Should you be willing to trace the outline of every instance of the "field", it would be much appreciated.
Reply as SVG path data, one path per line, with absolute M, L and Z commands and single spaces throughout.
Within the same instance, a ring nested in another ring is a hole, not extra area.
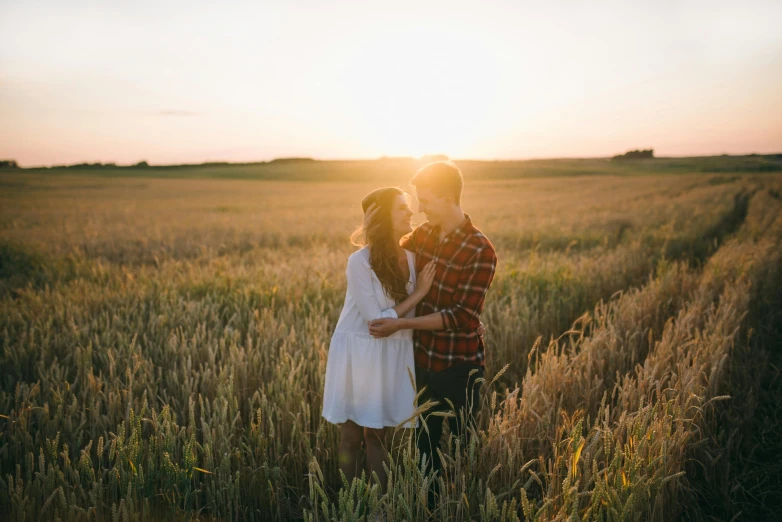
M 782 173 L 778 156 L 617 163 L 604 160 L 465 163 L 464 209 L 495 244 L 500 264 L 482 317 L 487 326 L 487 373 L 477 431 L 467 447 L 451 436 L 442 442 L 446 465 L 438 507 L 430 514 L 419 492 L 431 477 L 421 474 L 409 431 L 396 429 L 388 439 L 392 460 L 387 494 L 362 478 L 342 489 L 336 458 L 339 430 L 319 418 L 329 339 L 344 299 L 348 236 L 361 219 L 359 202 L 365 193 L 384 184 L 405 186 L 416 164 L 409 160 L 135 169 L 45 169 L 0 172 L 0 511 L 10 520 L 374 520 L 381 514 L 388 520 L 764 520 L 782 516 L 782 410 L 778 400 L 782 387 Z

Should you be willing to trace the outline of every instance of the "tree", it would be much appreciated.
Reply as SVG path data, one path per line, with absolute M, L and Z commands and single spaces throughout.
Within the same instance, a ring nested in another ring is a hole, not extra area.
M 15 169 L 20 168 L 15 160 L 0 160 L 0 169 Z
M 612 160 L 626 160 L 647 159 L 651 159 L 654 157 L 652 148 L 647 150 L 633 150 L 629 151 L 622 155 L 617 155 L 612 158 Z

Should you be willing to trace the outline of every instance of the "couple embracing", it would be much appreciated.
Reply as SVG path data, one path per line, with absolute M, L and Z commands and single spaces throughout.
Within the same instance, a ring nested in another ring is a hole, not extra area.
M 382 465 L 387 456 L 384 444 L 384 429 L 398 426 L 415 427 L 418 448 L 431 470 L 438 471 L 442 465 L 437 451 L 443 428 L 442 418 L 434 417 L 427 422 L 428 433 L 414 420 L 416 390 L 423 390 L 419 402 L 436 401 L 438 411 L 451 411 L 450 402 L 456 408 L 456 417 L 449 417 L 451 432 L 458 436 L 466 431 L 461 419 L 471 420 L 479 407 L 480 383 L 474 382 L 483 375 L 485 350 L 480 315 L 498 261 L 491 243 L 472 223 L 470 217 L 461 210 L 462 174 L 452 162 L 430 163 L 417 172 L 410 184 L 415 187 L 418 209 L 429 220 L 412 231 L 410 223 L 412 212 L 402 191 L 396 188 L 380 188 L 363 198 L 364 224 L 353 238 L 363 234 L 366 246 L 349 256 L 347 267 L 347 290 L 344 305 L 330 344 L 326 374 L 322 415 L 327 421 L 340 425 L 339 465 L 349 481 L 356 475 L 361 443 L 365 443 L 369 476 L 376 472 L 383 488 L 387 479 Z M 412 386 L 410 373 L 414 374 L 416 389 Z

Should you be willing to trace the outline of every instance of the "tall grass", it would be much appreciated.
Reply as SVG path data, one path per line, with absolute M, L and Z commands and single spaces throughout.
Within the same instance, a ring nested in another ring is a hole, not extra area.
M 438 520 L 467 519 L 476 516 L 513 521 L 522 513 L 529 520 L 564 520 L 574 516 L 591 520 L 672 520 L 684 510 L 697 515 L 689 476 L 696 476 L 694 458 L 703 458 L 700 448 L 716 430 L 713 409 L 718 400 L 729 400 L 727 378 L 743 371 L 741 360 L 734 369 L 730 357 L 748 347 L 748 315 L 754 304 L 773 298 L 779 288 L 762 282 L 779 280 L 782 270 L 779 240 L 767 238 L 758 243 L 732 242 L 719 250 L 700 276 L 683 267 L 674 265 L 645 287 L 599 309 L 600 324 L 586 337 L 579 338 L 559 352 L 557 343 L 549 347 L 524 380 L 523 389 L 509 395 L 497 410 L 492 396 L 488 406 L 489 426 L 472 438 L 470 446 L 462 449 L 455 438 L 447 442 L 448 465 L 441 480 L 439 504 L 433 513 Z M 422 496 L 398 490 L 362 505 L 358 492 L 352 509 L 379 510 L 396 517 L 409 504 L 423 511 Z M 405 453 L 395 467 L 417 485 L 427 480 L 415 469 L 416 457 Z M 346 513 L 346 507 L 333 505 L 331 515 Z M 635 372 L 629 372 L 633 363 L 644 361 Z M 330 513 L 323 504 L 322 515 Z M 612 387 L 611 375 L 618 377 Z
M 15 194 L 2 196 L 2 296 L 0 302 L 0 510 L 15 520 L 149 520 L 172 519 L 269 520 L 353 520 L 385 514 L 386 519 L 501 520 L 577 518 L 667 520 L 681 511 L 697 518 L 702 498 L 742 479 L 737 473 L 723 483 L 712 478 L 719 466 L 706 457 L 732 459 L 744 446 L 719 434 L 718 420 L 741 418 L 731 400 L 715 400 L 753 388 L 748 361 L 765 353 L 753 343 L 778 334 L 759 325 L 778 306 L 771 281 L 778 281 L 780 216 L 775 178 L 737 178 L 715 183 L 701 177 L 659 178 L 577 178 L 570 189 L 550 180 L 482 182 L 470 194 L 475 222 L 497 241 L 501 265 L 486 305 L 489 369 L 476 431 L 467 442 L 449 436 L 443 441 L 444 476 L 424 475 L 409 430 L 397 430 L 389 440 L 392 456 L 387 494 L 365 479 L 342 485 L 335 459 L 339 431 L 319 418 L 328 342 L 344 298 L 345 235 L 356 218 L 351 211 L 369 185 L 267 183 L 157 180 L 31 179 Z M 431 512 L 422 491 L 437 480 L 442 494 Z

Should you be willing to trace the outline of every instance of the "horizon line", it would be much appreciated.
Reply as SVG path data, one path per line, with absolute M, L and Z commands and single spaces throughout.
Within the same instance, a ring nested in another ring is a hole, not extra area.
M 276 162 L 355 162 L 378 161 L 423 161 L 427 158 L 444 157 L 455 163 L 464 162 L 522 162 L 568 160 L 592 160 L 609 159 L 620 154 L 612 156 L 567 156 L 545 157 L 509 158 L 452 158 L 445 154 L 432 154 L 419 157 L 411 156 L 391 156 L 340 158 L 323 158 L 304 156 L 298 156 L 278 157 L 267 160 L 235 161 L 225 160 L 206 160 L 199 163 L 168 163 L 152 164 L 145 160 L 140 160 L 134 164 L 118 164 L 114 162 L 91 162 L 87 161 L 65 164 L 43 164 L 26 166 L 18 165 L 18 169 L 43 169 L 72 168 L 82 165 L 104 166 L 108 168 L 131 168 L 141 163 L 147 163 L 147 168 L 195 167 L 210 165 L 240 166 L 269 164 Z M 738 154 L 720 153 L 716 154 L 655 156 L 649 159 L 689 159 L 723 157 L 741 157 L 782 155 L 782 151 L 778 152 L 750 152 Z M 3 161 L 15 161 L 9 159 Z

